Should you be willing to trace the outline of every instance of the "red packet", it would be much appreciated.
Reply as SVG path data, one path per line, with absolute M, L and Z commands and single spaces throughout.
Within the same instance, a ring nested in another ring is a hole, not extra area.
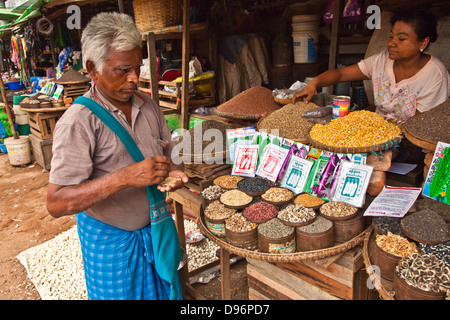
M 232 171 L 232 175 L 246 176 L 250 177 L 254 177 L 255 175 L 258 157 L 258 153 L 259 147 L 258 145 L 241 145 L 236 147 L 234 165 Z
M 260 162 L 257 170 L 256 174 L 271 181 L 275 182 L 286 158 L 289 152 L 289 149 L 284 148 L 277 146 L 273 144 L 269 144 L 266 148 L 263 157 Z

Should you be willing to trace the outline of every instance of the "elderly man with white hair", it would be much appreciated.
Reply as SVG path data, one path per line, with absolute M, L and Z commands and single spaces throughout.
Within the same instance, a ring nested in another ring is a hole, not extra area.
M 57 123 L 53 138 L 53 152 L 47 197 L 47 209 L 53 217 L 76 214 L 78 234 L 80 239 L 89 299 L 181 299 L 181 288 L 177 273 L 181 252 L 176 228 L 164 198 L 164 192 L 176 190 L 188 181 L 188 177 L 170 158 L 174 144 L 163 115 L 156 103 L 147 95 L 137 91 L 142 55 L 141 36 L 130 16 L 117 13 L 100 13 L 90 21 L 83 32 L 81 40 L 83 63 L 93 82 L 89 91 L 83 96 L 76 99 Z M 160 184 L 169 177 L 176 178 L 170 185 Z

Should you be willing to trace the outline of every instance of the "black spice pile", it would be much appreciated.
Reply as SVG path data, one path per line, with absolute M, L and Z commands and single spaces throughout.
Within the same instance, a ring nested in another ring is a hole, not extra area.
M 446 222 L 450 222 L 450 205 L 444 203 L 433 199 L 427 198 L 423 197 L 425 198 L 418 199 L 415 203 L 415 205 L 417 209 L 417 211 L 425 210 L 429 210 L 435 212 L 441 216 Z
M 394 217 L 374 217 L 372 221 L 373 225 L 385 234 L 388 234 L 388 232 L 405 237 L 405 236 L 401 230 L 400 223 L 401 219 Z
M 449 228 L 441 216 L 434 212 L 426 210 L 422 210 L 414 213 L 401 219 L 401 227 L 403 232 L 410 236 L 415 238 L 421 242 L 441 243 L 449 240 Z
M 86 77 L 76 70 L 74 69 L 69 69 L 55 82 L 62 84 L 68 83 L 67 84 L 79 82 L 88 82 L 91 80 L 90 79 Z
M 244 192 L 249 193 L 256 194 L 264 192 L 268 189 L 269 189 L 270 185 L 268 181 L 264 179 L 260 178 L 247 178 L 238 182 L 237 187 L 240 190 Z
M 426 112 L 414 116 L 407 120 L 405 124 L 406 127 L 409 132 L 417 137 L 433 141 L 440 141 L 450 143 L 450 131 L 447 129 L 450 121 L 450 99 Z

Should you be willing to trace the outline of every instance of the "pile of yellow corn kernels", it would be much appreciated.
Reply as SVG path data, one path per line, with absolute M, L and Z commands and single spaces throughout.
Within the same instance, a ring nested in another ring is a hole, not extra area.
M 351 112 L 349 115 L 339 118 L 333 120 L 327 124 L 315 124 L 310 131 L 310 135 L 313 140 L 326 145 L 336 147 L 367 147 L 384 143 L 398 136 L 402 133 L 400 128 L 394 124 L 389 122 L 381 116 L 373 112 L 365 110 Z

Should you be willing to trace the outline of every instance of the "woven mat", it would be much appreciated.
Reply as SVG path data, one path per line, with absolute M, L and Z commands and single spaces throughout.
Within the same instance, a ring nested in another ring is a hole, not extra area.
M 21 252 L 17 257 L 26 270 L 29 278 L 36 288 L 42 300 L 88 300 L 80 245 L 77 232 L 76 225 L 52 239 L 44 243 Z M 68 249 L 61 251 L 61 244 Z M 41 260 L 38 264 L 32 262 Z M 70 264 L 74 268 L 67 268 Z

